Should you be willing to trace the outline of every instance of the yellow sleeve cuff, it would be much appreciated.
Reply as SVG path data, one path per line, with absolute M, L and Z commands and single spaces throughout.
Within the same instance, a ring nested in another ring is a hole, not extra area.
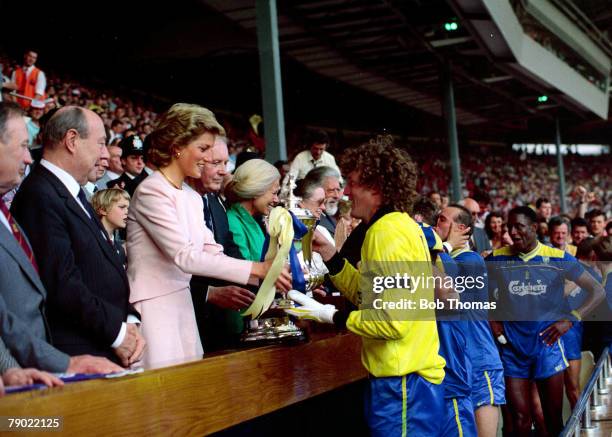
M 572 314 L 578 321 L 582 321 L 582 317 L 581 316 L 578 312 L 577 310 L 572 310 L 570 314 Z

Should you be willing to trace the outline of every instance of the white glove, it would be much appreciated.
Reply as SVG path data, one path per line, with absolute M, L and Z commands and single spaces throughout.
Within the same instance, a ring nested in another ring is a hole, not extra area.
M 333 324 L 333 317 L 337 310 L 334 305 L 324 305 L 296 290 L 290 290 L 287 294 L 288 298 L 300 304 L 301 306 L 297 308 L 290 308 L 283 310 L 288 314 L 301 319 L 308 319 L 323 323 L 328 323 Z

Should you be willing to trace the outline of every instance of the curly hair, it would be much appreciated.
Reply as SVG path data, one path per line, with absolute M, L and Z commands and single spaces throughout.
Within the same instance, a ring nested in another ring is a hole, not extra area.
M 161 116 L 157 128 L 149 134 L 150 139 L 147 154 L 147 160 L 158 167 L 164 167 L 170 164 L 173 156 L 176 151 L 185 147 L 191 142 L 205 133 L 210 133 L 214 135 L 225 135 L 225 130 L 217 121 L 213 112 L 198 105 L 182 103 L 177 103 Z
M 379 190 L 382 197 L 383 205 L 392 207 L 395 211 L 411 213 L 413 205 L 417 197 L 416 187 L 417 181 L 417 167 L 407 152 L 395 146 L 393 141 L 393 137 L 389 135 L 380 135 L 359 146 L 346 150 L 340 158 L 339 165 L 342 173 L 346 175 L 357 170 L 359 174 L 359 183 L 369 188 Z

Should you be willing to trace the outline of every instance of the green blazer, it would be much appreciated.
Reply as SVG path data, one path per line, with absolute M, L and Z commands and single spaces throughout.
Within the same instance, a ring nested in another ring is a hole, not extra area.
M 260 226 L 250 213 L 239 203 L 234 203 L 227 211 L 227 215 L 229 228 L 233 235 L 234 241 L 239 248 L 244 259 L 252 261 L 260 261 L 261 255 L 265 240 L 264 234 Z

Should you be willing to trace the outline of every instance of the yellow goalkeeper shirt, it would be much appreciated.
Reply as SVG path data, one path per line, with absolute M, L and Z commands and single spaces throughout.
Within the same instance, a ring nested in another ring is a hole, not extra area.
M 434 309 L 422 309 L 414 311 L 391 306 L 399 302 L 413 301 L 418 308 L 421 300 L 434 302 L 434 289 L 432 284 L 422 280 L 416 287 L 412 281 L 412 292 L 403 283 L 380 289 L 381 280 L 376 278 L 400 277 L 425 278 L 432 276 L 429 249 L 424 235 L 418 224 L 407 213 L 391 212 L 376 220 L 367 231 L 361 249 L 361 262 L 355 267 L 345 260 L 342 269 L 330 277 L 335 286 L 359 309 L 350 313 L 346 325 L 348 329 L 362 337 L 362 362 L 368 372 L 377 377 L 401 376 L 416 372 L 431 383 L 440 384 L 444 377 L 445 360 L 439 355 L 439 342 Z M 392 283 L 389 279 L 386 286 Z

